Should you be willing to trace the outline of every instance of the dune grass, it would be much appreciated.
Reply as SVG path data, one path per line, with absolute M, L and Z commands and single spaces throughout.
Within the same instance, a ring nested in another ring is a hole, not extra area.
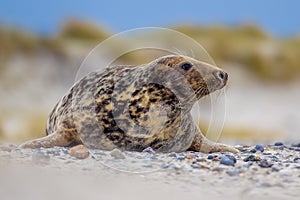
M 73 19 L 65 22 L 62 26 L 58 34 L 59 39 L 60 38 L 67 39 L 86 40 L 94 40 L 101 41 L 107 38 L 110 34 L 105 30 L 99 26 L 90 22 L 85 22 L 78 20 Z
M 249 24 L 233 27 L 226 27 L 221 25 L 209 26 L 204 27 L 195 25 L 181 25 L 170 27 L 191 37 L 203 45 L 208 52 L 220 67 L 224 63 L 234 63 L 245 68 L 262 79 L 272 81 L 290 81 L 299 78 L 300 74 L 300 36 L 281 38 L 277 38 L 270 35 L 255 25 Z M 78 20 L 68 20 L 62 25 L 60 30 L 57 34 L 50 37 L 40 36 L 22 30 L 0 26 L 0 59 L 1 63 L 0 68 L 6 67 L 3 63 L 13 55 L 19 53 L 30 54 L 43 49 L 63 56 L 67 54 L 65 47 L 67 41 L 92 41 L 96 44 L 110 36 L 110 33 L 103 28 L 92 23 Z M 142 60 L 140 56 L 126 57 L 126 61 Z M 117 44 L 114 48 L 118 48 Z
M 204 46 L 215 61 L 220 65 L 223 63 L 236 63 L 250 71 L 255 75 L 264 80 L 283 82 L 286 81 L 291 81 L 299 78 L 300 74 L 300 37 L 298 36 L 283 38 L 276 38 L 269 35 L 255 25 L 241 25 L 243 26 L 233 27 L 216 26 L 208 27 L 182 26 L 175 27 L 175 29 L 186 34 L 195 39 Z

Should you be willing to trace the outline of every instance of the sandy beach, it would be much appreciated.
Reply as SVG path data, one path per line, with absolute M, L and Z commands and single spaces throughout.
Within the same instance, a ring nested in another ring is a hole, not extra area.
M 0 191 L 1 199 L 113 199 L 185 199 L 277 199 L 298 199 L 300 188 L 300 149 L 299 144 L 289 145 L 279 143 L 265 146 L 259 145 L 255 147 L 238 146 L 241 152 L 237 154 L 225 153 L 202 154 L 197 152 L 171 153 L 160 154 L 147 150 L 143 152 L 123 152 L 116 150 L 111 151 L 91 150 L 87 159 L 79 159 L 69 155 L 69 148 L 56 147 L 48 149 L 20 149 L 8 144 L 1 144 L 0 159 Z

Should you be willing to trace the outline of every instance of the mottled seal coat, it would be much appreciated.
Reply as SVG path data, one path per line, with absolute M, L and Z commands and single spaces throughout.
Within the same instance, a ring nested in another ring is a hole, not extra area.
M 26 142 L 20 147 L 36 148 L 40 147 L 67 146 L 74 144 L 83 144 L 89 148 L 96 148 L 110 150 L 115 148 L 132 151 L 141 151 L 149 146 L 160 152 L 182 151 L 191 150 L 205 152 L 229 151 L 236 152 L 237 150 L 229 146 L 213 142 L 206 139 L 199 130 L 198 126 L 193 122 L 190 111 L 194 103 L 204 96 L 214 91 L 222 88 L 226 85 L 228 77 L 227 73 L 216 67 L 186 56 L 176 55 L 169 55 L 157 59 L 147 64 L 139 66 L 120 66 L 108 67 L 103 71 L 90 73 L 77 82 L 57 104 L 47 120 L 46 137 Z

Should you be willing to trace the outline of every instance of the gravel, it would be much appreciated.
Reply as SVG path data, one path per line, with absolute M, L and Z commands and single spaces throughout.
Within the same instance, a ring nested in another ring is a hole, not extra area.
M 264 148 L 262 144 L 258 144 L 255 146 L 255 150 L 262 152 L 264 152 Z
M 274 146 L 280 146 L 284 145 L 283 142 L 276 142 L 275 141 Z
M 289 191 L 285 193 L 290 200 L 299 195 L 300 181 L 300 154 L 296 147 L 292 147 L 292 145 L 279 145 L 283 147 L 277 149 L 278 145 L 271 145 L 239 146 L 240 152 L 236 154 L 226 152 L 214 153 L 209 155 L 197 152 L 165 153 L 158 153 L 149 147 L 142 152 L 123 152 L 117 149 L 111 151 L 107 151 L 94 149 L 89 149 L 90 155 L 84 158 L 73 156 L 69 147 L 55 147 L 47 149 L 43 148 L 35 149 L 19 149 L 16 145 L 4 144 L 0 144 L 0 166 L 5 166 L 11 164 L 14 166 L 24 166 L 28 165 L 38 167 L 42 170 L 59 170 L 55 173 L 61 174 L 60 170 L 65 170 L 90 177 L 103 177 L 115 175 L 126 177 L 129 182 L 134 174 L 143 176 L 143 180 L 163 184 L 171 184 L 176 188 L 180 186 L 188 189 L 197 191 L 205 185 L 207 190 L 216 191 L 216 196 L 232 187 L 232 191 L 239 189 L 241 192 L 250 188 L 260 191 L 259 188 L 268 186 L 272 191 L 269 195 L 277 193 L 278 184 Z M 9 180 L 12 175 L 16 173 L 14 170 L 10 173 L 6 173 L 1 177 L 2 181 Z M 84 148 L 80 146 L 79 150 L 86 152 Z M 252 149 L 258 150 L 253 154 Z M 10 166 L 8 169 L 12 170 Z
M 156 152 L 150 147 L 148 147 L 141 152 L 144 152 L 150 153 L 154 154 Z
M 224 157 L 221 157 L 220 164 L 232 166 L 234 166 L 235 163 L 234 160 L 226 156 L 222 156 Z

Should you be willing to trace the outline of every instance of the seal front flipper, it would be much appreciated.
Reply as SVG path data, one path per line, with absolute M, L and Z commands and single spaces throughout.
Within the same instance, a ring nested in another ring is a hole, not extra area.
M 21 148 L 41 148 L 39 147 L 49 148 L 55 146 L 68 146 L 74 143 L 78 143 L 77 144 L 81 143 L 80 140 L 76 134 L 76 132 L 68 130 L 63 130 L 61 131 L 57 131 L 51 134 L 44 137 L 28 141 L 24 143 L 19 146 Z
M 235 148 L 228 145 L 223 144 L 214 142 L 209 140 L 204 136 L 200 133 L 196 135 L 189 149 L 189 150 L 206 153 L 221 152 L 227 152 L 238 153 L 239 151 Z

